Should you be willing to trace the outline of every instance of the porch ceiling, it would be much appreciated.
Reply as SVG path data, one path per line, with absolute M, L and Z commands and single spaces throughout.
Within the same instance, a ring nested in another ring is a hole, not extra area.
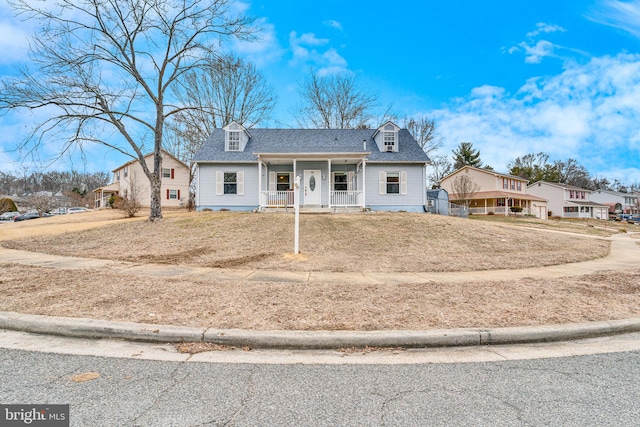
M 98 189 L 93 190 L 93 192 L 102 192 L 100 191 L 107 192 L 118 192 L 120 189 L 120 184 L 119 182 L 115 182 L 102 187 L 96 188 Z

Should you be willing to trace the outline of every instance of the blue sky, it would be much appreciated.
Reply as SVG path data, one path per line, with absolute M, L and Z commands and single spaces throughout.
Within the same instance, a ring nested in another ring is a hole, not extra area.
M 328 0 L 245 0 L 240 4 L 263 28 L 256 43 L 233 43 L 227 48 L 253 61 L 274 88 L 279 99 L 273 117 L 265 127 L 295 127 L 292 109 L 297 101 L 296 86 L 312 66 L 321 73 L 353 72 L 362 84 L 378 97 L 381 113 L 388 108 L 399 116 L 426 116 L 435 120 L 444 143 L 438 154 L 449 154 L 461 141 L 471 141 L 485 163 L 506 172 L 508 162 L 521 155 L 543 151 L 549 153 L 552 160 L 575 158 L 594 175 L 640 184 L 640 1 L 596 0 L 569 1 L 527 0 L 443 0 L 439 1 L 397 0 L 393 2 Z M 24 35 L 29 33 L 29 24 L 15 20 L 5 4 L 0 7 L 0 50 L 6 53 L 0 59 L 0 75 L 10 75 L 12 66 L 26 59 Z M 12 150 L 24 134 L 26 117 L 10 114 L 0 118 L 0 169 L 9 171 L 32 166 L 31 161 L 22 164 Z M 99 146 L 88 150 L 86 164 L 78 161 L 72 165 L 75 169 L 110 170 L 124 161 Z M 67 162 L 49 167 L 67 170 L 71 165 Z

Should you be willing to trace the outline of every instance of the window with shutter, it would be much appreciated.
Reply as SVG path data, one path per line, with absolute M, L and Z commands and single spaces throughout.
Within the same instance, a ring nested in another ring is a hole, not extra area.
M 386 172 L 386 194 L 400 194 L 400 172 Z

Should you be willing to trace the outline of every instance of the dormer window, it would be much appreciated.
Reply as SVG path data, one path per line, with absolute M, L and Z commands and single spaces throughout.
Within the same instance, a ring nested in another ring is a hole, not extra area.
M 228 133 L 228 150 L 231 151 L 240 151 L 240 131 L 238 130 L 229 130 Z
M 383 141 L 384 151 L 387 152 L 393 152 L 395 151 L 396 141 L 396 132 L 392 131 L 384 131 L 383 134 Z
M 223 128 L 224 132 L 224 137 L 225 151 L 231 151 L 240 152 L 244 151 L 251 136 L 247 130 L 242 126 L 235 122 L 232 122 Z

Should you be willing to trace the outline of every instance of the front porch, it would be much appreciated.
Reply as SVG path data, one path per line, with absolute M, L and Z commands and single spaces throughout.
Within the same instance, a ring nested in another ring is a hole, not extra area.
M 495 198 L 475 199 L 470 202 L 468 212 L 473 215 L 501 215 L 505 216 L 512 215 L 535 215 L 532 208 L 532 201 L 527 199 L 515 198 L 505 198 Z
M 120 187 L 119 182 L 116 182 L 93 190 L 94 194 L 94 209 L 102 209 L 110 206 L 109 201 L 112 196 L 119 194 Z
M 338 153 L 330 155 L 323 154 L 321 159 L 314 155 L 296 156 L 284 154 L 274 155 L 259 154 L 258 170 L 259 188 L 259 210 L 287 210 L 294 207 L 295 176 L 300 176 L 300 183 L 299 194 L 301 207 L 308 211 L 319 210 L 334 211 L 338 209 L 356 209 L 360 210 L 365 208 L 365 183 L 366 157 L 361 153 Z

